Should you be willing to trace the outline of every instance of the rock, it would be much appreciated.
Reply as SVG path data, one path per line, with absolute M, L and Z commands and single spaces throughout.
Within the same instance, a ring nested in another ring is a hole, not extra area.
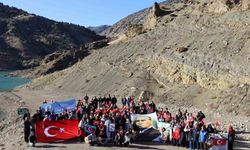
M 94 41 L 96 42 L 86 43 L 85 45 L 81 46 L 81 49 L 79 50 L 88 49 L 89 50 L 102 48 L 108 46 L 108 44 L 109 40 L 107 39 L 103 39 L 105 40 Z
M 156 2 L 155 2 L 152 8 L 152 12 L 151 13 L 155 16 L 157 17 L 161 16 L 162 12 L 162 11 L 159 4 Z
M 131 25 L 125 33 L 125 35 L 129 38 L 130 38 L 134 37 L 138 35 L 146 32 L 142 24 L 138 24 L 140 25 Z
M 157 17 L 159 17 L 162 13 L 162 11 L 158 3 L 156 1 L 151 9 L 149 14 L 148 15 L 146 20 L 143 25 L 145 29 L 150 29 L 154 28 L 157 24 Z
M 189 49 L 186 47 L 179 47 L 175 50 L 180 53 L 185 52 Z
M 73 65 L 80 60 L 89 55 L 89 51 L 87 50 L 73 50 L 69 51 L 65 50 L 64 51 L 58 52 L 53 53 L 45 57 L 46 58 L 42 61 L 40 66 L 36 67 L 32 72 L 33 76 L 39 76 L 44 75 L 58 71 L 64 69 Z

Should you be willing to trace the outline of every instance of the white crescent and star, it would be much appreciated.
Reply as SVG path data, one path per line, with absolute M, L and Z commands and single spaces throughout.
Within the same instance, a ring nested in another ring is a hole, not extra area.
M 59 133 L 54 134 L 50 134 L 49 131 L 52 127 L 53 128 L 59 129 L 60 134 L 61 133 L 64 132 L 64 128 L 59 128 L 55 126 L 48 126 L 48 127 L 44 129 L 44 134 L 48 137 L 54 137 Z
M 217 140 L 217 144 L 220 145 L 222 144 L 222 141 L 221 140 Z

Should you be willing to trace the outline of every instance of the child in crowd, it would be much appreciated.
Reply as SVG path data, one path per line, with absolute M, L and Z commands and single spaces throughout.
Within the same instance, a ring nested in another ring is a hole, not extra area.
M 130 142 L 130 137 L 129 132 L 126 132 L 124 138 L 124 142 L 123 143 L 125 147 L 128 147 Z

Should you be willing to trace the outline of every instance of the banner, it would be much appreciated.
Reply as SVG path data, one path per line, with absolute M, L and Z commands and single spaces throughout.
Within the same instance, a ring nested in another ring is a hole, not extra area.
M 108 130 L 109 129 L 108 131 L 111 132 L 115 132 L 115 124 L 114 123 L 110 123 L 109 126 Z
M 45 111 L 50 111 L 51 113 L 53 112 L 54 114 L 58 114 L 62 113 L 66 110 L 68 111 L 72 111 L 76 109 L 76 100 L 75 99 L 71 100 L 63 101 L 57 102 L 59 101 L 46 103 L 42 105 L 41 104 L 41 108 L 43 115 Z
M 164 141 L 165 140 L 172 141 L 172 130 L 170 124 L 166 122 L 158 122 L 158 128 L 161 133 L 163 133 L 164 136 L 162 137 Z M 163 132 L 163 128 L 165 128 L 164 134 Z
M 210 150 L 226 150 L 228 146 L 227 139 L 221 135 L 219 134 L 213 134 L 209 137 L 210 145 Z
M 96 128 L 96 127 L 91 125 L 85 124 L 84 125 L 84 131 L 87 133 L 93 133 L 94 135 Z
M 45 142 L 43 143 L 50 142 L 55 142 L 65 140 L 67 140 L 78 137 L 79 136 L 78 131 L 78 120 L 59 120 L 57 121 L 44 121 L 46 122 L 41 121 L 37 121 L 35 125 L 36 125 L 36 132 L 37 142 Z
M 143 142 L 160 141 L 161 139 L 161 134 L 159 130 L 157 129 L 158 127 L 158 121 L 157 117 L 156 112 L 155 113 L 147 114 L 131 114 L 131 118 L 134 130 L 137 132 L 136 141 L 139 142 Z

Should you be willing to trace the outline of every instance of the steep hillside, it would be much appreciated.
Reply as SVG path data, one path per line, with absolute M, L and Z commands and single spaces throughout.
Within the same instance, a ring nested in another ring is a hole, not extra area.
M 110 25 L 103 25 L 99 26 L 91 26 L 87 28 L 89 29 L 95 32 L 95 33 L 100 35 L 101 33 L 111 27 Z
M 250 9 L 242 9 L 244 1 L 229 4 L 225 1 L 208 0 L 184 0 L 173 3 L 165 4 L 160 5 L 162 14 L 163 15 L 155 16 L 155 12 L 156 5 L 151 9 L 146 17 L 148 19 L 142 26 L 147 27 L 149 22 L 151 29 L 145 28 L 143 32 L 128 39 L 95 51 L 83 60 L 72 67 L 60 72 L 36 79 L 34 82 L 26 86 L 26 88 L 39 90 L 43 89 L 47 90 L 90 93 L 94 95 L 101 95 L 110 93 L 120 95 L 134 95 L 132 96 L 146 95 L 146 98 L 153 97 L 163 102 L 169 103 L 178 106 L 189 107 L 194 106 L 211 111 L 225 112 L 250 116 L 250 108 L 248 107 L 250 103 L 249 87 L 250 81 L 250 21 L 248 17 L 250 14 Z M 220 8 L 227 8 L 226 11 L 218 13 L 212 10 L 220 2 Z M 151 18 L 155 24 L 152 26 Z
M 0 3 L 0 66 L 0 70 L 9 69 L 20 69 L 38 65 L 38 61 L 30 61 L 32 60 L 41 58 L 56 51 L 65 50 L 70 50 L 79 49 L 80 46 L 85 43 L 103 39 L 103 37 L 97 36 L 94 32 L 90 30 L 80 26 L 67 23 L 63 23 L 57 22 L 32 14 L 30 14 L 22 10 L 7 6 Z
M 131 26 L 144 24 L 144 23 L 147 19 L 147 15 L 149 14 L 150 10 L 150 8 L 146 8 L 144 9 L 139 11 L 124 18 L 119 21 L 113 25 L 102 32 L 101 33 L 100 35 L 104 35 L 108 37 L 116 37 L 121 35 L 125 33 Z M 169 3 L 174 3 L 178 1 L 174 0 L 166 0 L 166 1 L 159 3 L 162 5 Z

